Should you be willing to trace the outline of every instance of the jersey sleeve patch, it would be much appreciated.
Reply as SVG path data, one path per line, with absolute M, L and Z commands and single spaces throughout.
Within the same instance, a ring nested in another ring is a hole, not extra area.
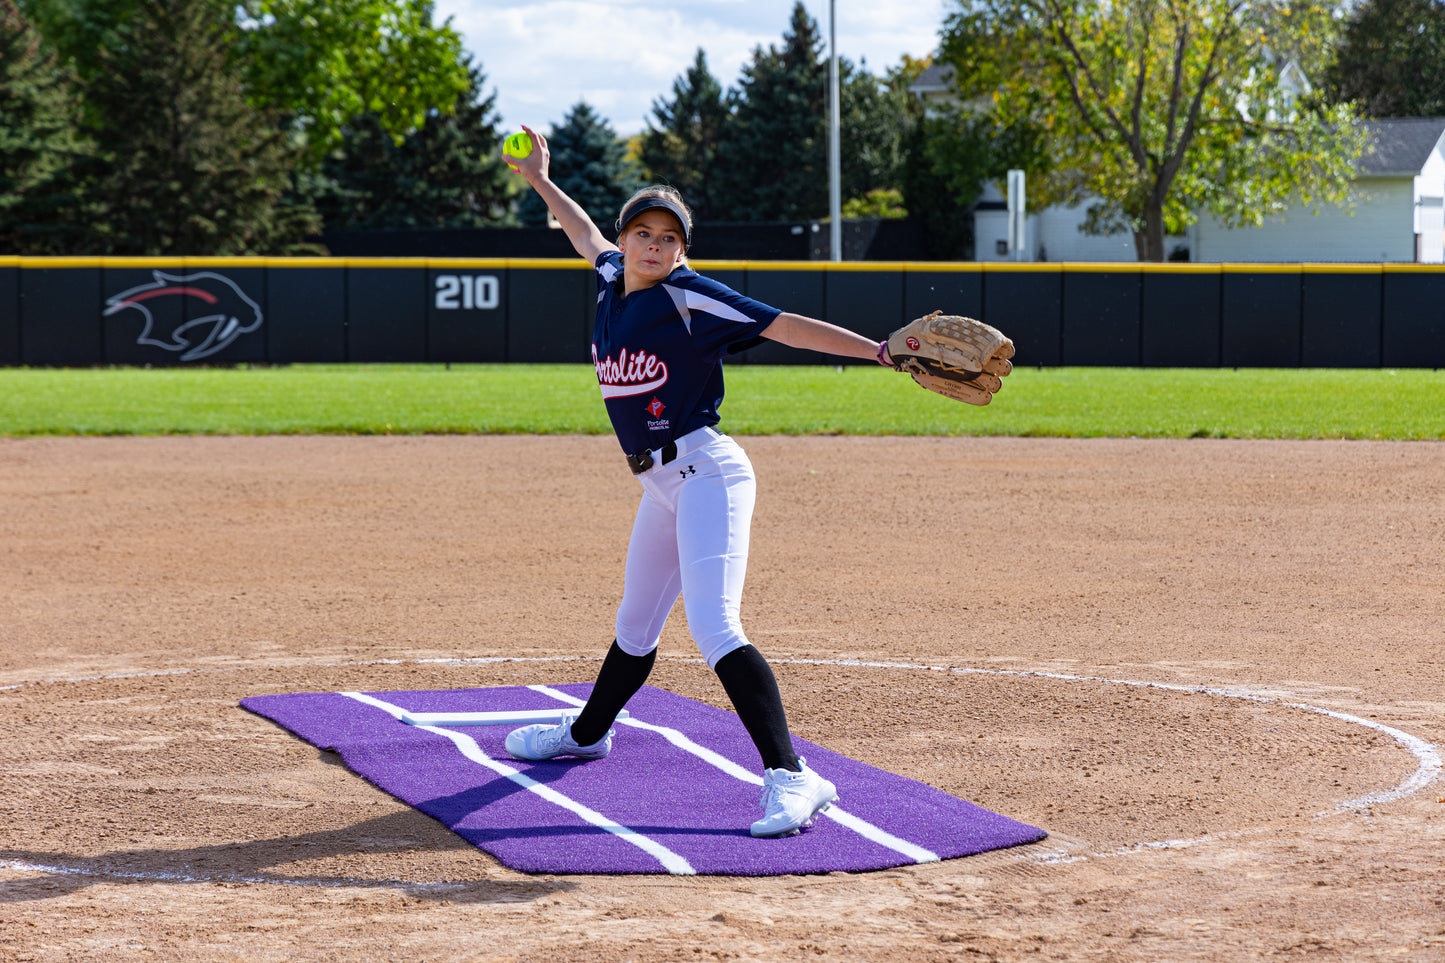
M 737 343 L 757 337 L 780 313 L 777 309 L 749 298 L 716 281 L 693 274 L 680 284 L 668 283 L 662 284 L 689 334 L 696 342 L 704 355 L 715 359 L 729 353 Z
M 675 287 L 668 285 L 666 289 L 673 301 L 688 331 L 692 334 L 692 313 L 696 311 L 708 314 L 727 322 L 746 325 L 756 323 L 759 319 L 748 315 L 737 309 L 700 292 Z
M 603 284 L 613 284 L 622 273 L 622 254 L 617 251 L 609 251 L 599 255 L 596 270 Z

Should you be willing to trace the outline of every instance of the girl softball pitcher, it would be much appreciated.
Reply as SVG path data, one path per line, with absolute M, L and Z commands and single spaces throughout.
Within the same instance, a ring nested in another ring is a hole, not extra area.
M 663 623 L 681 593 L 690 631 L 706 661 L 716 673 L 760 755 L 764 771 L 763 817 L 750 827 L 753 837 L 794 835 L 837 798 L 835 787 L 795 753 L 777 683 L 769 664 L 744 634 L 739 617 L 756 486 L 752 466 L 739 444 L 715 429 L 724 392 L 722 358 L 766 338 L 803 349 L 888 363 L 885 346 L 836 326 L 766 306 L 692 270 L 686 260 L 693 220 L 680 195 L 669 187 L 644 188 L 625 204 L 617 221 L 617 243 L 607 241 L 580 206 L 549 180 L 549 150 L 544 136 L 526 127 L 533 148 L 526 157 L 507 157 L 546 203 L 575 248 L 596 269 L 598 293 L 592 352 L 602 395 L 615 433 L 643 490 L 628 549 L 623 594 L 616 617 L 616 634 L 584 709 L 559 725 L 530 725 L 508 734 L 506 749 L 518 759 L 602 758 L 611 751 L 616 716 L 650 676 Z

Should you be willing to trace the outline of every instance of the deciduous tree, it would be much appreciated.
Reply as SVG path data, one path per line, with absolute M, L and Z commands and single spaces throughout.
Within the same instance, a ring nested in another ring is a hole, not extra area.
M 1375 117 L 1425 117 L 1445 115 L 1445 4 L 1438 0 L 1366 0 L 1354 8 L 1345 25 L 1337 53 L 1322 77 L 1323 95 L 1332 102 L 1353 102 L 1364 115 Z
M 447 23 L 435 24 L 432 0 L 242 0 L 240 7 L 245 13 L 237 38 L 237 53 L 245 64 L 248 95 L 255 106 L 280 113 L 307 139 L 309 155 L 316 162 L 340 142 L 344 125 L 363 112 L 374 115 L 379 126 L 398 143 L 424 124 L 436 108 L 449 113 L 470 84 L 460 35 Z
M 1085 0 L 962 0 L 945 27 L 944 54 L 956 65 L 963 99 L 984 95 L 1003 126 L 1027 122 L 1040 131 L 1047 161 L 1030 185 L 1030 202 L 1087 203 L 1086 230 L 1097 233 L 1132 232 L 1140 260 L 1163 260 L 1165 234 L 1182 229 L 1205 209 L 1232 226 L 1253 225 L 1295 203 L 1314 205 L 1346 202 L 1363 137 L 1350 108 L 1293 98 L 1281 78 L 1291 63 L 1307 77 L 1321 72 L 1335 28 L 1331 5 L 1310 0 L 1127 0 L 1103 4 Z

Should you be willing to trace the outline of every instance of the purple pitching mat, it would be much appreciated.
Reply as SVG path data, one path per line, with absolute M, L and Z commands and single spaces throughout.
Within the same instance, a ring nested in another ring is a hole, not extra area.
M 247 698 L 240 705 L 279 724 L 316 747 L 336 751 L 350 768 L 388 793 L 435 818 L 512 869 L 538 873 L 652 873 L 764 875 L 862 871 L 964 856 L 1041 840 L 1046 832 L 984 809 L 915 780 L 897 776 L 796 738 L 795 745 L 812 768 L 836 784 L 840 801 L 800 835 L 779 839 L 753 839 L 748 826 L 760 816 L 761 773 L 756 751 L 735 714 L 647 685 L 628 703 L 631 719 L 619 721 L 612 754 L 598 761 L 559 760 L 533 763 L 512 760 L 503 746 L 509 726 L 436 728 L 406 725 L 399 713 L 541 709 L 583 704 L 590 684 L 457 690 L 361 693 L 301 693 Z

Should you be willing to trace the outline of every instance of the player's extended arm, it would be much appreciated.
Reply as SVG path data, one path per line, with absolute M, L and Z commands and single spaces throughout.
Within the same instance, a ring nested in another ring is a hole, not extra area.
M 880 344 L 856 333 L 826 322 L 783 311 L 762 333 L 764 337 L 796 348 L 815 351 L 838 356 L 883 361 L 879 356 Z
M 558 221 L 577 253 L 591 264 L 595 265 L 597 257 L 605 251 L 617 250 L 615 245 L 607 241 L 584 210 L 549 179 L 550 153 L 544 136 L 523 125 L 523 129 L 533 140 L 533 151 L 525 158 L 508 158 L 538 194 Z

